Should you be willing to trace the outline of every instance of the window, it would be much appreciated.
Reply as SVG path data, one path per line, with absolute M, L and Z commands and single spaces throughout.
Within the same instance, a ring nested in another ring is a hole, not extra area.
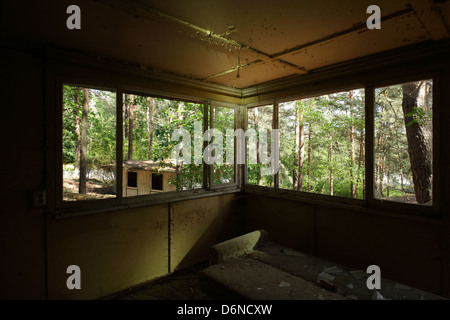
M 158 190 L 163 191 L 163 174 L 157 174 L 153 173 L 152 176 L 152 189 L 154 190 Z
M 432 120 L 433 100 L 432 102 L 433 80 L 423 80 L 390 86 L 375 89 L 375 112 L 374 120 L 375 124 L 374 147 L 374 197 L 378 199 L 427 205 L 432 205 L 432 171 L 433 167 L 432 148 L 433 135 Z
M 279 189 L 284 189 L 360 199 L 364 198 L 364 178 L 365 166 L 364 159 L 365 101 L 363 88 L 281 103 L 279 105 L 280 151 Z
M 115 167 L 114 163 L 116 155 L 116 96 L 114 92 L 72 85 L 63 85 L 62 128 L 62 145 L 63 201 L 72 201 L 111 198 L 115 197 Z
M 62 142 L 61 147 L 62 169 L 62 201 L 72 201 L 117 198 L 117 191 L 121 191 L 122 197 L 152 194 L 152 189 L 161 192 L 191 190 L 203 188 L 203 160 L 202 156 L 203 134 L 203 106 L 197 103 L 159 98 L 129 93 L 122 94 L 122 105 L 118 106 L 122 115 L 122 132 L 118 132 L 122 143 L 122 160 L 121 187 L 116 186 L 117 140 L 117 108 L 116 93 L 111 90 L 106 90 L 84 86 L 64 84 L 62 88 Z
M 160 190 L 165 192 L 197 189 L 202 188 L 203 178 L 203 171 L 202 162 L 195 158 L 197 151 L 193 149 L 198 143 L 198 131 L 202 132 L 203 126 L 203 106 L 199 104 L 175 100 L 164 99 L 128 93 L 123 95 L 123 166 L 124 174 L 129 170 L 139 170 L 140 178 L 137 185 L 138 191 L 137 193 L 123 191 L 123 196 L 130 196 L 151 194 L 151 190 Z M 167 180 L 165 189 L 163 189 L 163 180 Z
M 212 108 L 212 139 L 207 143 L 209 144 L 205 149 L 205 154 L 210 155 L 209 160 L 204 160 L 212 165 L 213 184 L 216 185 L 234 183 L 235 181 L 235 164 L 234 151 L 235 141 L 234 137 L 235 123 L 234 108 L 224 107 L 215 107 Z
M 155 193 L 235 186 L 238 178 L 246 178 L 245 184 L 297 192 L 367 200 L 375 205 L 379 200 L 422 205 L 425 209 L 433 204 L 433 79 L 375 87 L 365 99 L 366 91 L 359 88 L 266 105 L 248 107 L 245 120 L 239 110 L 228 104 L 206 102 L 205 106 L 199 103 L 162 98 L 130 92 L 120 92 L 119 103 L 113 89 L 67 84 L 62 85 L 61 135 L 62 202 L 117 198 L 127 198 Z M 368 126 L 374 130 L 366 137 L 366 110 L 370 110 Z M 236 172 L 236 164 L 245 164 L 245 171 Z M 118 177 L 116 162 L 121 164 L 122 170 Z M 373 101 L 373 105 L 366 105 L 366 101 Z M 366 151 L 366 138 L 370 148 Z M 245 132 L 235 128 L 246 128 Z
M 270 187 L 274 187 L 275 176 L 269 167 L 274 164 L 271 160 L 272 152 L 272 140 L 273 106 L 271 105 L 249 108 L 247 114 L 247 129 L 246 133 L 247 145 L 247 183 L 251 185 L 256 185 Z
M 137 172 L 135 172 L 129 171 L 127 174 L 127 187 L 137 188 Z

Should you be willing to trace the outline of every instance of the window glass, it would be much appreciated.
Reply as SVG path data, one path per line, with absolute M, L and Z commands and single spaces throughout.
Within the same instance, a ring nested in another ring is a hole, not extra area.
M 63 176 L 63 201 L 70 201 L 100 199 L 115 197 L 115 167 L 114 163 L 116 154 L 116 96 L 114 92 L 70 85 L 63 85 L 63 120 L 62 144 Z
M 123 196 L 130 196 L 151 194 L 154 190 L 166 192 L 197 189 L 202 188 L 203 178 L 202 162 L 198 160 L 198 150 L 193 150 L 197 146 L 201 146 L 201 134 L 203 126 L 203 107 L 199 104 L 181 101 L 164 99 L 132 94 L 123 94 L 123 173 L 124 179 Z M 137 192 L 127 187 L 125 177 L 131 170 L 137 172 Z
M 374 171 L 374 188 L 375 198 L 401 202 L 414 203 L 432 205 L 432 110 L 433 103 L 432 98 L 433 84 L 432 80 L 424 80 L 385 87 L 375 89 L 375 100 Z
M 211 156 L 209 162 L 212 162 L 213 172 L 213 184 L 235 183 L 234 156 L 234 148 L 235 142 L 234 134 L 235 124 L 234 109 L 226 107 L 213 107 L 213 131 L 212 142 L 209 142 L 209 146 L 205 150 L 206 154 Z
M 248 109 L 247 116 L 247 129 L 246 133 L 247 145 L 247 183 L 253 185 L 257 185 L 269 187 L 273 187 L 274 183 L 275 172 L 271 172 L 269 169 L 272 164 L 271 158 L 272 136 L 273 108 L 272 104 L 266 106 L 256 107 Z
M 287 102 L 279 104 L 280 150 L 280 166 L 279 185 L 280 189 L 285 189 L 353 198 L 364 198 L 364 169 L 365 165 L 364 159 L 365 102 L 363 89 L 358 89 Z

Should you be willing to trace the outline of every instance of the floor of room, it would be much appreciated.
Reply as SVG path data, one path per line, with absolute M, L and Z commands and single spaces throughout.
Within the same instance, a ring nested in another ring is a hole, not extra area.
M 110 297 L 105 298 L 107 299 L 118 300 L 212 300 L 214 299 L 202 291 L 198 274 L 202 270 L 208 267 L 208 263 L 203 263 L 177 272 L 150 282 L 131 290 L 127 292 L 122 292 Z

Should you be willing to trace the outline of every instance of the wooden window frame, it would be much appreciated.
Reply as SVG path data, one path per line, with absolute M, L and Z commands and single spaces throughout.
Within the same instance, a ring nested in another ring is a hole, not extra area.
M 123 178 L 122 174 L 123 150 L 123 94 L 126 93 L 201 104 L 205 111 L 212 107 L 211 100 L 184 96 L 168 92 L 158 92 L 154 90 L 128 87 L 105 79 L 93 77 L 57 75 L 47 75 L 47 82 L 51 83 L 47 89 L 47 94 L 54 97 L 48 109 L 46 118 L 48 122 L 55 125 L 46 134 L 52 142 L 53 157 L 47 156 L 47 167 L 53 167 L 52 172 L 49 176 L 50 181 L 49 192 L 54 195 L 53 200 L 49 204 L 49 210 L 54 218 L 61 218 L 119 210 L 129 208 L 153 205 L 176 201 L 206 197 L 239 192 L 238 183 L 240 175 L 234 166 L 235 181 L 231 183 L 212 186 L 209 180 L 212 176 L 210 172 L 212 168 L 203 162 L 203 183 L 202 188 L 178 191 L 163 192 L 127 197 L 123 197 Z M 86 88 L 110 91 L 116 93 L 116 194 L 115 198 L 75 201 L 63 201 L 62 143 L 63 116 L 62 111 L 63 85 L 74 85 Z M 237 105 L 221 102 L 215 103 L 234 109 L 235 115 L 235 128 L 239 121 L 237 117 L 238 111 Z M 203 112 L 203 132 L 208 128 L 210 112 Z
M 243 190 L 249 193 L 262 194 L 279 198 L 292 199 L 314 204 L 322 203 L 326 205 L 337 206 L 346 206 L 353 209 L 358 208 L 364 211 L 370 210 L 383 211 L 416 216 L 440 217 L 439 211 L 440 207 L 439 201 L 440 187 L 439 174 L 440 169 L 439 156 L 439 148 L 440 126 L 439 120 L 440 100 L 440 72 L 426 72 L 414 74 L 399 75 L 386 79 L 374 81 L 357 82 L 343 87 L 338 85 L 316 91 L 288 97 L 275 99 L 273 103 L 273 128 L 279 129 L 279 103 L 351 90 L 363 89 L 365 93 L 365 190 L 364 199 L 355 199 L 343 197 L 310 193 L 303 191 L 279 189 L 279 173 L 275 178 L 275 188 L 248 184 L 247 177 L 247 161 L 244 170 L 244 181 Z M 432 188 L 432 205 L 424 205 L 391 201 L 387 199 L 375 199 L 374 194 L 374 133 L 374 110 L 374 93 L 376 88 L 423 80 L 428 79 L 433 80 L 432 133 L 432 151 L 433 155 L 432 170 L 433 177 Z M 268 102 L 245 106 L 247 110 L 254 107 L 267 105 Z M 246 120 L 243 125 L 247 128 Z

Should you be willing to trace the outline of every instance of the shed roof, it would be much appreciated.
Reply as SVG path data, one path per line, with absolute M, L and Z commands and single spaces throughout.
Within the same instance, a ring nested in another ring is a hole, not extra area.
M 147 160 L 132 160 L 123 162 L 123 169 L 128 170 L 126 171 L 133 170 L 144 170 L 148 171 L 167 172 L 176 172 L 176 168 L 177 164 L 176 160 L 170 159 L 157 161 Z M 105 168 L 115 168 L 115 163 L 103 166 Z

